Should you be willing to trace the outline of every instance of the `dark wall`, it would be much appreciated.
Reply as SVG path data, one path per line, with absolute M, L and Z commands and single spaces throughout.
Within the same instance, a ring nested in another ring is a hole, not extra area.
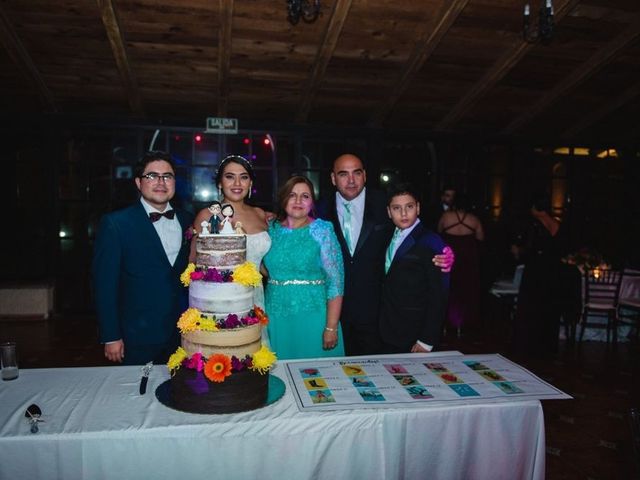
M 2 203 L 6 208 L 6 228 L 2 237 L 2 253 L 0 257 L 0 269 L 3 281 L 38 280 L 47 280 L 52 269 L 55 257 L 53 237 L 55 239 L 57 222 L 55 195 L 57 157 L 60 153 L 56 148 L 56 144 L 46 132 L 30 130 L 25 132 L 13 132 L 4 139 L 1 158 L 5 177 L 5 185 L 2 189 Z

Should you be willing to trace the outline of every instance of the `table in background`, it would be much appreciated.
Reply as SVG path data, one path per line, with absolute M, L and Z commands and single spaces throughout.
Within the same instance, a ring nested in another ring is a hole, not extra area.
M 448 479 L 544 479 L 545 457 L 544 419 L 541 404 L 538 400 L 500 403 L 481 403 L 396 409 L 370 409 L 324 412 L 299 413 L 288 387 L 283 398 L 273 405 L 251 412 L 227 415 L 200 415 L 177 412 L 162 405 L 155 397 L 155 388 L 169 377 L 165 367 L 154 367 L 146 396 L 138 394 L 140 367 L 107 367 L 21 370 L 18 380 L 0 383 L 0 478 L 59 479 L 178 479 L 201 478 L 247 479 L 316 478 L 374 479 L 419 478 Z M 41 406 L 44 420 L 38 434 L 31 434 L 23 412 L 32 402 Z M 278 365 L 273 373 L 285 380 L 283 365 Z

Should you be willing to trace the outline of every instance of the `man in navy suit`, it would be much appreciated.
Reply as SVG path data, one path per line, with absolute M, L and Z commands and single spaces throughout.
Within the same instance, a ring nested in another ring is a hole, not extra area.
M 187 266 L 189 246 L 182 233 L 192 224 L 192 216 L 186 212 L 172 209 L 170 202 L 175 193 L 175 168 L 170 155 L 164 152 L 147 152 L 136 167 L 135 183 L 140 193 L 140 201 L 126 208 L 104 215 L 101 221 L 95 243 L 93 262 L 93 278 L 100 336 L 100 342 L 104 344 L 105 357 L 111 361 L 129 364 L 164 363 L 177 347 L 179 340 L 176 324 L 180 314 L 187 308 L 187 291 L 180 283 L 179 276 Z
M 380 330 L 385 353 L 429 352 L 439 345 L 447 304 L 448 282 L 448 274 L 441 271 L 432 261 L 434 255 L 442 250 L 445 244 L 439 236 L 423 225 L 419 220 L 420 206 L 416 193 L 407 185 L 396 188 L 390 195 L 387 209 L 388 214 L 395 226 L 394 233 L 387 248 L 385 258 L 385 272 L 380 319 Z
M 344 337 L 345 353 L 349 355 L 368 355 L 382 353 L 382 348 L 378 323 L 382 279 L 384 275 L 383 266 L 384 251 L 388 244 L 393 228 L 386 211 L 386 196 L 381 192 L 366 187 L 366 172 L 361 159 L 352 154 L 342 154 L 334 161 L 331 177 L 332 182 L 337 191 L 329 198 L 320 216 L 332 222 L 341 246 L 345 272 L 345 287 L 340 322 Z M 448 247 L 444 254 L 435 256 L 434 261 L 437 266 L 449 272 L 454 260 L 453 254 Z

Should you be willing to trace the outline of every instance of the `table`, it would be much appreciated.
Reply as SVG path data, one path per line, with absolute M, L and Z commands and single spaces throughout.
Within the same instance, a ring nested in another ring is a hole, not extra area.
M 18 380 L 0 383 L 0 478 L 60 479 L 179 479 L 202 478 L 246 479 L 319 478 L 371 479 L 422 478 L 445 479 L 543 479 L 545 466 L 545 437 L 542 407 L 538 400 L 466 405 L 428 406 L 404 409 L 372 409 L 300 413 L 289 389 L 277 403 L 259 410 L 229 415 L 200 415 L 177 412 L 162 405 L 154 396 L 155 388 L 170 376 L 163 366 L 153 367 L 147 395 L 138 395 L 140 368 L 119 366 L 82 368 L 21 370 Z M 31 434 L 23 413 L 32 402 L 41 406 L 44 420 L 38 434 Z M 285 379 L 282 361 L 272 373 Z

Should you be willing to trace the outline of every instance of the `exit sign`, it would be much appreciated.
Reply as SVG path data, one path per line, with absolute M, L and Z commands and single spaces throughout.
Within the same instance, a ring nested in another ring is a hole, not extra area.
M 233 118 L 213 117 L 207 117 L 206 122 L 206 133 L 229 134 L 238 134 L 238 120 Z

